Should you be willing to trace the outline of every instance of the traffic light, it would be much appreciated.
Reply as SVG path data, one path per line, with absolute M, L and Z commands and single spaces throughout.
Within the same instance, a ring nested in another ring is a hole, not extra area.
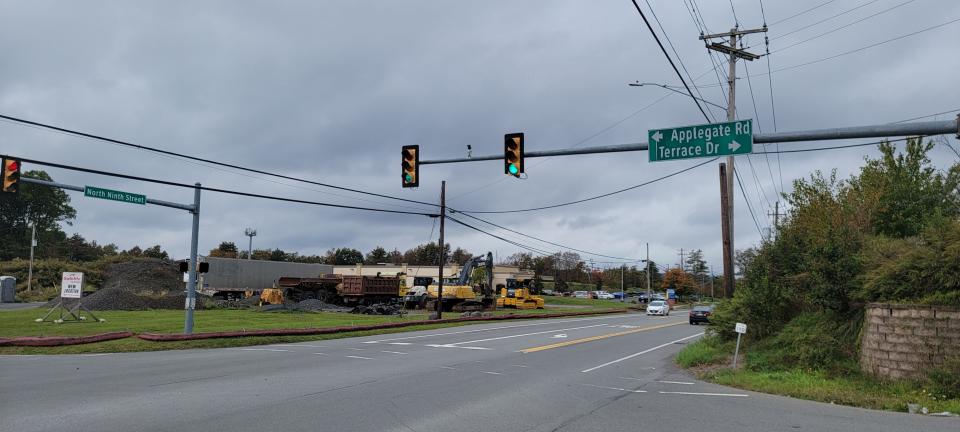
M 18 192 L 20 179 L 20 160 L 9 158 L 2 158 L 3 174 L 2 192 L 15 194 Z
M 402 185 L 404 188 L 413 187 L 418 187 L 419 183 L 419 145 L 408 145 L 402 147 Z
M 179 262 L 179 271 L 182 273 L 187 273 L 189 270 L 189 261 L 184 260 Z
M 519 178 L 524 171 L 524 133 L 512 133 L 504 135 L 504 152 L 505 174 L 511 175 Z

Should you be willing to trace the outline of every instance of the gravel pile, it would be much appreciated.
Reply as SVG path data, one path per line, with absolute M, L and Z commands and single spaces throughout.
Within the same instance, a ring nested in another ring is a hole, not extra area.
M 351 311 L 351 308 L 336 305 L 324 302 L 318 299 L 307 299 L 289 306 L 290 310 L 295 310 L 317 312 L 323 311 L 334 312 L 347 312 Z
M 105 269 L 103 285 L 99 290 L 83 298 L 82 305 L 89 310 L 136 310 L 159 309 L 184 309 L 186 295 L 183 291 L 182 277 L 175 262 L 148 258 L 139 258 L 131 261 L 112 264 Z M 76 306 L 77 299 L 63 299 L 64 305 L 69 308 Z M 61 299 L 55 298 L 46 304 L 46 307 L 55 307 Z M 203 296 L 198 296 L 197 309 L 201 308 L 204 301 Z
M 402 306 L 398 304 L 378 303 L 379 304 L 365 305 L 361 305 L 350 310 L 351 313 L 371 315 L 400 315 L 403 311 Z

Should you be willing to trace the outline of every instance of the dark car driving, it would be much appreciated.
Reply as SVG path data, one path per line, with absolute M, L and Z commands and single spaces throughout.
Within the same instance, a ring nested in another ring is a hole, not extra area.
M 689 324 L 694 325 L 701 323 L 709 323 L 709 318 L 713 312 L 714 306 L 710 305 L 702 305 L 698 306 L 694 306 L 689 313 Z

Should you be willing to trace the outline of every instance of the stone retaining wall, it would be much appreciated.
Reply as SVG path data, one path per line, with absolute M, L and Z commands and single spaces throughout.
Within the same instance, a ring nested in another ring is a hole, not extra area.
M 923 379 L 932 367 L 942 364 L 947 356 L 960 356 L 960 308 L 943 306 L 888 304 L 867 304 L 862 336 L 860 364 L 863 371 L 877 376 L 898 379 Z

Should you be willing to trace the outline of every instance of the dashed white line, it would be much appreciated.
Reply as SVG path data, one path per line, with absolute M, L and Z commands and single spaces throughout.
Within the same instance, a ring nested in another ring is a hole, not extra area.
M 349 350 L 360 351 L 364 351 L 367 349 L 360 348 L 347 347 L 345 348 Z
M 278 352 L 292 352 L 289 350 L 281 349 L 277 349 L 255 348 L 236 348 L 236 350 L 247 351 L 257 351 Z
M 583 386 L 598 388 L 605 389 L 614 390 L 633 393 L 647 393 L 647 391 L 643 390 L 633 390 L 621 388 L 613 387 L 602 386 L 589 384 L 580 384 Z
M 316 352 L 312 354 L 318 355 L 329 356 L 329 354 L 320 352 Z
M 622 315 L 617 314 L 616 316 L 581 318 L 562 320 L 550 320 L 536 323 L 524 324 L 478 329 L 441 333 L 385 339 L 363 342 L 367 344 L 371 344 L 402 340 L 451 335 L 473 333 L 477 332 L 501 330 L 506 329 L 545 325 L 569 322 L 575 322 L 596 320 L 619 319 L 624 319 Z
M 460 370 L 456 368 L 455 367 L 445 366 L 440 366 L 440 368 L 451 370 Z
M 495 375 L 502 375 L 502 373 L 486 371 L 480 371 L 481 373 Z
M 388 351 L 381 351 L 379 352 L 386 353 L 403 355 L 409 354 L 406 352 Z
M 358 359 L 371 360 L 375 360 L 372 358 L 360 356 L 356 356 L 348 355 L 344 357 Z
M 387 343 L 391 345 L 396 345 L 405 346 L 412 345 L 412 343 L 400 342 L 394 342 L 390 343 Z M 364 342 L 367 343 L 376 343 L 376 341 L 372 342 Z
M 682 341 L 703 335 L 705 333 L 699 333 L 694 335 L 693 335 L 676 340 L 636 353 L 587 369 L 580 371 L 583 373 L 587 373 L 597 369 L 601 368 L 627 360 L 653 351 Z
M 673 384 L 686 385 L 693 385 L 696 383 L 690 382 L 668 381 L 664 380 L 656 380 L 656 382 L 661 383 Z
M 511 364 L 510 366 L 524 368 L 528 368 L 528 366 L 526 365 L 515 364 Z
M 664 391 L 660 391 L 657 393 L 664 394 L 691 395 L 706 396 L 715 396 L 738 397 L 747 397 L 750 395 L 744 394 L 737 394 L 715 393 L 709 393 L 687 392 L 676 392 Z
M 304 344 L 274 344 L 269 346 L 278 347 L 298 347 L 319 348 L 327 348 L 327 346 L 316 345 Z
M 112 354 L 110 353 L 97 353 L 93 354 L 81 354 L 80 356 L 86 357 L 90 357 L 105 356 Z
M 483 347 L 465 346 L 458 346 L 450 344 L 426 344 L 425 346 L 429 347 L 440 348 L 453 348 L 473 350 L 493 350 L 490 348 Z
M 642 381 L 646 381 L 648 380 L 638 378 L 628 377 L 619 377 L 617 378 L 627 380 Z

